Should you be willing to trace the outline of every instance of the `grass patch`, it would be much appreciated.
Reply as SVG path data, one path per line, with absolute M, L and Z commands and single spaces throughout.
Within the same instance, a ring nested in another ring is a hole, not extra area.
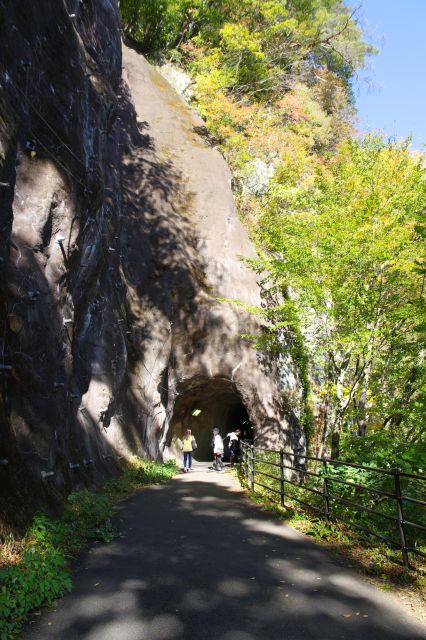
M 162 464 L 134 457 L 122 464 L 120 477 L 107 483 L 100 492 L 86 490 L 70 493 L 60 520 L 54 520 L 41 513 L 35 515 L 31 526 L 22 540 L 17 541 L 10 537 L 0 546 L 0 640 L 8 640 L 15 638 L 31 610 L 50 604 L 72 588 L 72 584 L 67 562 L 89 540 L 108 542 L 118 536 L 111 523 L 112 505 L 132 492 L 147 485 L 167 482 L 177 471 L 174 461 Z

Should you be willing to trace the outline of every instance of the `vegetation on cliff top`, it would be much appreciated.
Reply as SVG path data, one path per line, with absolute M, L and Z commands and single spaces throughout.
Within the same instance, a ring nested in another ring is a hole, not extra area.
M 315 417 L 312 451 L 321 455 L 331 448 L 333 454 L 373 463 L 395 464 L 403 458 L 416 472 L 425 468 L 424 450 L 426 401 L 424 255 L 426 192 L 423 158 L 410 153 L 407 142 L 386 141 L 379 136 L 356 138 L 353 123 L 355 114 L 351 82 L 367 57 L 376 51 L 365 40 L 355 12 L 339 0 L 177 0 L 166 2 L 143 0 L 121 0 L 124 31 L 148 54 L 159 52 L 186 67 L 194 78 L 193 101 L 232 167 L 239 211 L 257 245 L 260 258 L 252 267 L 262 272 L 282 302 L 264 311 L 296 345 L 295 353 L 308 354 L 305 415 L 313 408 Z M 303 349 L 300 345 L 299 327 L 304 338 Z

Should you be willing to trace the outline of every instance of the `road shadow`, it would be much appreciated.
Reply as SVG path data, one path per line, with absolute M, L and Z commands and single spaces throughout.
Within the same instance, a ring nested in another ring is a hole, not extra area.
M 230 480 L 196 470 L 192 475 L 181 475 L 165 486 L 152 486 L 119 505 L 117 514 L 123 537 L 108 545 L 94 545 L 82 556 L 75 571 L 73 593 L 65 598 L 55 612 L 46 613 L 25 631 L 24 639 L 65 638 L 92 640 L 135 639 L 169 640 L 193 638 L 199 640 L 300 640 L 304 639 L 327 640 L 419 640 L 424 637 L 419 626 L 408 621 L 403 612 L 376 590 L 364 582 L 325 551 L 292 529 L 277 522 L 248 503 Z

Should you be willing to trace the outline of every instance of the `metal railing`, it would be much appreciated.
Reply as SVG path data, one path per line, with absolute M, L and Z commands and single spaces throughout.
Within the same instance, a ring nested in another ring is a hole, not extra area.
M 384 469 L 324 458 L 293 454 L 283 450 L 261 449 L 242 441 L 242 468 L 247 484 L 254 493 L 258 486 L 268 492 L 268 497 L 284 509 L 289 499 L 324 516 L 328 521 L 335 520 L 340 521 L 401 551 L 403 568 L 410 568 L 409 553 L 426 559 L 426 553 L 420 547 L 426 548 L 426 503 L 424 499 L 426 490 L 426 476 L 404 472 L 399 469 Z M 358 475 L 363 481 L 352 481 Z M 367 497 L 368 503 L 362 502 L 363 496 Z

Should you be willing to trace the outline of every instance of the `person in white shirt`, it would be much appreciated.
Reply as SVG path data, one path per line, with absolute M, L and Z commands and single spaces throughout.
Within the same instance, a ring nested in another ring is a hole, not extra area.
M 240 457 L 240 442 L 241 430 L 237 429 L 227 434 L 227 439 L 229 436 L 229 445 L 230 457 L 231 467 L 236 462 L 238 462 Z
M 213 438 L 212 443 L 214 459 L 213 462 L 213 468 L 218 471 L 222 471 L 224 469 L 222 459 L 224 449 L 223 446 L 223 440 L 217 427 L 213 428 Z

